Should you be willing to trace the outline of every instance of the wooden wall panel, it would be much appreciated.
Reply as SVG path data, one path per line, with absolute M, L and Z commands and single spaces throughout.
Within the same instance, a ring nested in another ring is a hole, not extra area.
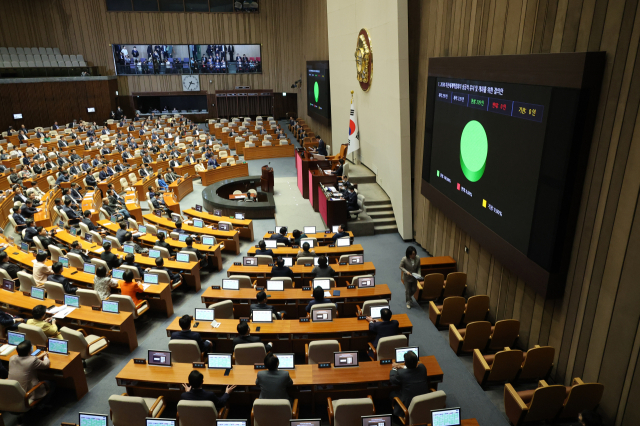
M 467 272 L 469 294 L 489 294 L 491 319 L 516 318 L 521 321 L 520 346 L 529 348 L 536 344 L 555 346 L 556 356 L 553 380 L 567 384 L 575 377 L 605 383 L 605 393 L 600 409 L 607 424 L 628 425 L 637 423 L 640 382 L 640 335 L 639 294 L 636 282 L 640 247 L 638 243 L 640 188 L 640 100 L 640 8 L 637 0 L 453 0 L 446 2 L 435 0 L 409 0 L 411 118 L 414 167 L 414 225 L 416 241 L 434 255 L 449 253 L 457 260 L 459 269 Z M 557 300 L 543 300 L 524 282 L 501 265 L 499 260 L 460 230 L 420 194 L 428 66 L 429 57 L 588 51 L 607 51 L 607 63 L 589 158 L 564 296 Z M 464 235 L 459 247 L 451 249 L 451 238 L 455 239 Z

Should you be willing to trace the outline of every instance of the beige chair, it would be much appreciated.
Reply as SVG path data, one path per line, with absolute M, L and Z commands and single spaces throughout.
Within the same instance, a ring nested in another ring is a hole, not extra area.
M 448 274 L 444 284 L 444 290 L 443 288 L 442 298 L 446 298 L 452 296 L 463 296 L 466 290 L 467 286 L 466 282 L 467 280 L 467 274 L 463 272 L 453 272 Z
M 359 278 L 373 278 L 373 275 L 369 274 L 366 275 L 362 275 L 354 276 L 351 281 L 351 285 L 353 285 L 357 286 Z
M 79 297 L 79 304 L 82 306 L 102 306 L 102 300 L 96 290 L 77 289 L 76 295 Z
M 60 330 L 63 339 L 68 341 L 69 349 L 70 351 L 79 352 L 83 361 L 83 365 L 86 365 L 86 360 L 106 349 L 109 345 L 109 341 L 106 337 L 102 337 L 94 335 L 89 335 L 82 329 L 74 330 L 63 326 Z
M 495 354 L 487 355 L 482 355 L 479 349 L 474 349 L 473 354 L 473 362 L 474 376 L 481 387 L 483 387 L 489 383 L 498 382 L 509 382 L 516 379 L 521 367 L 523 356 L 523 351 L 516 349 L 511 349 L 507 347 Z
M 96 265 L 96 268 L 100 266 L 102 266 L 106 268 L 107 272 L 111 271 L 106 262 L 107 261 L 101 260 L 103 259 L 92 258 L 91 261 L 92 264 Z
M 159 283 L 164 283 L 169 284 L 171 285 L 171 289 L 173 290 L 177 288 L 182 284 L 181 280 L 177 281 L 174 283 L 172 283 L 169 275 L 167 271 L 163 270 L 155 269 L 150 269 L 149 273 L 157 274 Z
M 132 272 L 134 276 L 134 279 L 141 279 L 138 268 L 134 266 L 128 265 L 121 265 L 120 264 L 119 269 L 128 270 Z
M 436 305 L 433 301 L 429 302 L 429 318 L 436 327 L 441 326 L 447 326 L 450 324 L 456 325 L 460 323 L 464 314 L 465 306 L 465 301 L 464 297 L 458 296 L 453 296 L 445 298 L 442 305 Z
M 168 346 L 172 356 L 172 360 L 177 363 L 184 363 L 201 362 L 203 359 L 203 355 L 200 350 L 197 342 L 192 340 L 170 340 Z
M 18 331 L 26 335 L 26 339 L 30 340 L 33 345 L 47 346 L 48 339 L 43 330 L 39 327 L 31 325 L 24 323 L 20 323 L 18 326 Z
M 329 280 L 330 282 L 330 288 L 332 288 L 336 287 L 336 283 L 334 278 L 314 278 L 310 283 L 311 288 L 314 289 L 315 287 L 315 281 L 318 280 Z
M 41 251 L 46 251 L 40 240 L 37 236 L 34 236 L 33 239 L 34 244 L 35 244 L 37 249 Z
M 68 257 L 70 267 L 73 267 L 82 270 L 84 266 L 84 261 L 80 255 L 79 254 L 71 253 L 67 253 L 67 259 Z
M 457 355 L 463 352 L 473 352 L 474 349 L 484 350 L 488 343 L 491 333 L 491 323 L 487 321 L 478 321 L 467 324 L 466 328 L 458 329 L 452 324 L 449 325 L 449 343 L 451 348 Z
M 132 229 L 137 230 L 138 228 L 138 222 L 133 218 L 129 218 L 128 220 L 129 228 Z
M 463 321 L 464 324 L 468 324 L 472 322 L 481 321 L 485 320 L 489 312 L 489 307 L 490 299 L 488 295 L 477 295 L 469 298 L 465 307 L 465 311 Z
M 274 281 L 282 281 L 283 283 L 283 288 L 286 289 L 290 289 L 294 288 L 294 285 L 293 280 L 289 277 L 276 277 L 278 278 L 273 278 Z
M 120 242 L 116 237 L 109 235 L 108 234 L 105 238 L 109 241 L 111 242 L 113 248 L 122 251 L 122 246 Z
M 239 282 L 239 288 L 252 288 L 256 285 L 256 281 L 251 281 L 251 277 L 244 275 L 232 275 L 227 278 L 229 279 L 236 280 L 240 281 Z
M 525 423 L 549 421 L 555 419 L 563 408 L 564 403 L 566 396 L 566 388 L 561 385 L 555 385 L 549 386 L 545 381 L 541 380 L 538 389 L 516 392 L 511 383 L 507 383 L 504 388 L 504 399 L 505 413 L 512 425 L 519 426 Z
M 272 256 L 266 255 L 257 255 L 254 257 L 256 257 L 258 261 L 258 265 L 264 265 L 273 264 L 274 262 Z
M 32 274 L 28 273 L 24 271 L 18 271 L 17 275 L 20 283 L 20 291 L 23 292 L 31 293 L 31 288 L 37 286 Z
M 518 380 L 538 380 L 546 378 L 550 374 L 553 367 L 553 362 L 555 353 L 555 349 L 550 346 L 545 346 L 535 345 L 535 347 L 528 350 L 521 359 L 521 363 L 522 363 Z
M 301 265 L 308 264 L 313 265 L 314 263 L 314 258 L 312 257 L 298 257 L 296 260 L 296 265 Z
M 332 313 L 332 318 L 336 318 L 338 313 L 337 312 L 336 304 L 334 303 L 318 303 L 313 305 L 312 305 L 311 309 L 307 316 L 313 320 L 313 315 L 314 311 L 319 310 L 324 310 L 331 309 Z
M 189 261 L 192 262 L 198 262 L 198 260 L 197 256 L 195 252 L 182 250 L 179 253 L 187 254 L 189 257 Z M 173 233 L 170 234 L 173 239 Z M 177 233 L 174 234 L 178 235 Z
M 298 419 L 298 399 L 295 399 L 292 408 L 290 401 L 286 399 L 255 399 L 251 413 L 251 426 L 271 426 L 288 425 L 290 419 Z
M 228 409 L 225 405 L 218 413 L 212 401 L 200 401 L 180 400 L 177 405 L 177 414 L 176 418 L 179 426 L 188 426 L 197 425 L 214 424 L 217 418 L 224 419 L 227 417 Z
M 133 190 L 130 186 L 129 188 L 129 183 L 126 178 L 122 177 L 121 179 L 120 177 L 120 183 L 123 191 L 131 191 Z
M 52 262 L 58 262 L 60 257 L 65 257 L 65 256 L 62 250 L 56 246 L 52 244 L 51 243 L 48 247 L 49 251 L 50 251 L 51 257 Z
M 212 304 L 207 307 L 209 309 L 214 309 L 214 319 L 234 319 L 234 315 L 233 300 L 225 300 L 223 301 Z
M 368 354 L 372 361 L 376 361 L 386 359 L 395 359 L 395 349 L 401 347 L 407 347 L 407 335 L 399 335 L 384 337 L 380 338 L 376 348 L 374 348 L 372 343 L 368 342 L 369 348 L 373 355 Z
M 389 306 L 389 301 L 384 299 L 380 299 L 376 300 L 369 300 L 365 301 L 362 307 L 356 306 L 357 315 L 361 315 L 370 316 L 371 314 L 371 308 L 374 307 Z
M 362 422 L 361 417 L 375 414 L 375 407 L 371 396 L 370 395 L 365 398 L 342 399 L 334 401 L 329 396 L 328 401 L 328 414 L 330 426 L 351 426 L 360 425 Z
M 62 284 L 55 282 L 47 281 L 43 284 L 46 292 L 46 298 L 54 300 L 64 301 L 65 292 Z
M 442 296 L 444 288 L 444 275 L 439 273 L 425 275 L 423 283 L 418 283 L 418 286 L 421 292 L 420 297 L 421 300 L 433 300 L 438 299 Z
M 145 424 L 146 417 L 159 418 L 165 409 L 164 397 L 152 398 L 148 398 L 129 396 L 125 393 L 121 395 L 113 395 L 109 397 L 110 416 L 112 421 L 113 426 L 139 426 Z
M 148 234 L 155 236 L 157 235 L 157 227 L 154 225 L 148 224 L 144 226 L 146 226 L 146 230 Z
M 112 294 L 109 299 L 111 301 L 115 301 L 119 302 L 119 311 L 130 312 L 133 314 L 133 318 L 136 319 L 143 314 L 149 310 L 149 306 L 146 300 L 141 301 L 137 306 L 135 306 L 131 297 L 129 296 Z
M 443 409 L 446 408 L 446 394 L 444 391 L 440 390 L 421 395 L 414 396 L 408 408 L 405 407 L 400 398 L 396 397 L 394 398 L 393 405 L 398 405 L 405 415 L 399 418 L 403 424 L 407 426 L 428 424 L 431 420 L 431 410 Z
M 334 362 L 334 352 L 341 352 L 341 344 L 336 340 L 317 340 L 309 343 L 305 344 L 305 362 L 308 364 L 318 364 L 324 362 Z
M 92 242 L 101 246 L 103 245 L 103 240 L 101 235 L 96 231 L 90 231 L 90 233 L 92 236 Z
M 9 412 L 18 414 L 17 424 L 19 425 L 23 424 L 23 414 L 27 412 L 41 401 L 41 399 L 34 399 L 33 396 L 36 391 L 42 389 L 49 391 L 46 387 L 45 382 L 41 381 L 27 392 L 25 392 L 19 382 L 15 380 L 4 379 L 6 380 L 0 380 L 0 395 L 3 395 L 0 399 L 0 412 Z
M 234 360 L 235 365 L 253 365 L 257 363 L 262 363 L 266 355 L 266 351 L 265 347 L 263 343 L 249 343 L 247 344 L 240 344 L 236 345 L 233 354 Z
M 492 327 L 492 331 L 491 340 L 488 347 L 491 350 L 500 350 L 505 347 L 510 347 L 514 346 L 515 342 L 519 335 L 519 327 L 520 325 L 519 320 L 511 319 L 507 319 L 505 320 L 501 320 L 496 322 L 495 326 Z
M 136 184 L 138 180 L 137 175 L 136 177 L 135 173 L 129 173 L 128 175 L 129 181 L 132 186 Z
M 153 247 L 154 250 L 158 250 L 160 253 L 162 258 L 165 259 L 169 259 L 170 257 L 170 255 L 169 250 L 164 247 L 156 246 Z

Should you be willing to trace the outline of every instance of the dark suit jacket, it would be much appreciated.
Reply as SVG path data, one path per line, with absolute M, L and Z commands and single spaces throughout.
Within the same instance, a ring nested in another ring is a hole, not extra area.
M 250 335 L 248 336 L 238 336 L 233 339 L 233 343 L 234 349 L 238 344 L 259 343 L 261 342 L 261 338 L 258 336 L 254 336 Z M 271 347 L 268 343 L 264 343 L 267 352 L 271 351 Z
M 0 325 L 1 325 L 6 328 L 11 328 L 15 325 L 14 321 L 14 317 L 13 317 L 7 313 L 6 312 L 0 311 Z
M 261 388 L 260 399 L 290 399 L 286 389 L 294 384 L 287 370 L 277 370 L 275 371 L 260 371 L 257 375 L 256 384 Z
M 105 252 L 104 252 L 102 253 L 101 254 L 101 259 L 105 261 L 110 269 L 116 268 L 120 266 L 122 262 L 121 261 L 116 255 L 110 252 L 109 253 Z
M 205 347 L 205 343 L 202 339 L 199 333 L 192 331 L 186 331 L 183 330 L 179 331 L 172 332 L 171 336 L 171 340 L 175 339 L 176 340 L 192 340 L 196 342 L 199 346 L 200 352 L 204 352 L 206 348 Z
M 258 249 L 256 249 L 255 254 L 258 255 L 265 255 L 274 256 L 274 254 L 272 250 L 271 249 L 267 249 L 263 251 L 264 250 Z
M 397 371 L 391 370 L 390 373 L 390 381 L 392 385 L 400 385 L 400 399 L 405 407 L 408 408 L 413 397 L 425 394 L 429 392 L 426 368 L 424 364 L 420 364 L 414 369 L 398 369 Z M 395 406 L 394 412 L 398 417 L 403 416 L 403 413 L 399 406 Z
M 172 257 L 173 255 L 173 250 L 171 246 L 172 245 L 170 245 L 164 241 L 156 241 L 155 244 L 155 246 L 157 246 L 165 248 L 168 250 L 170 256 Z
M 372 342 L 373 346 L 377 349 L 377 345 L 380 338 L 397 335 L 400 333 L 399 328 L 399 324 L 397 320 L 393 320 L 388 321 L 372 322 L 369 326 L 369 331 L 376 333 L 376 336 Z
M 251 304 L 250 307 L 250 312 L 254 309 L 269 309 L 275 314 L 277 319 L 279 320 L 281 319 L 281 315 L 273 306 L 265 304 Z
M 268 239 L 275 240 L 279 243 L 282 243 L 286 245 L 284 246 L 291 246 L 291 242 L 290 242 L 289 238 L 286 237 L 279 233 L 275 234 L 274 234 Z
M 229 397 L 229 394 L 225 392 L 219 399 L 213 392 L 207 391 L 200 389 L 191 389 L 191 391 L 182 393 L 181 398 L 182 400 L 205 401 L 209 401 L 213 402 L 217 411 L 224 405 L 225 405 Z
M 62 284 L 64 288 L 64 292 L 68 294 L 75 294 L 77 290 L 77 287 L 73 286 L 69 280 L 63 276 L 54 274 L 55 275 L 51 275 L 46 279 L 49 281 L 56 282 Z
M 17 274 L 21 269 L 20 267 L 15 264 L 7 262 L 0 264 L 0 268 L 5 269 L 9 275 L 12 279 L 16 279 L 17 278 Z
M 33 242 L 33 237 L 38 235 L 38 233 L 35 227 L 29 227 L 25 229 L 25 233 L 24 240 L 30 243 Z
M 279 268 L 276 264 L 274 267 L 273 265 L 271 272 L 272 278 L 283 277 L 289 277 L 293 279 L 294 275 L 292 271 L 289 267 L 285 266 L 281 268 Z
M 346 232 L 342 232 L 340 233 L 335 233 L 332 238 L 332 240 L 335 242 L 339 238 L 347 237 L 350 235 Z
M 81 221 L 82 223 L 86 224 L 90 231 L 94 231 L 98 229 L 93 223 L 90 219 L 86 218 L 82 218 Z

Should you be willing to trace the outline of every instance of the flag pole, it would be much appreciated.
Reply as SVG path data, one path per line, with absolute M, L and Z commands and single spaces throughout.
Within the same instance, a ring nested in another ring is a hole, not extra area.
M 350 153 L 352 154 L 351 162 L 354 164 L 355 164 L 355 159 L 354 161 L 355 156 L 355 152 Z M 353 98 L 354 92 L 355 91 L 351 90 L 351 106 L 353 103 Z

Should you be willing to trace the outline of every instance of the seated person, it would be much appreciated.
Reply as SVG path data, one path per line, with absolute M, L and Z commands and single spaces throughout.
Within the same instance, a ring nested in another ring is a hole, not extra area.
M 108 241 L 103 241 L 103 247 L 104 251 L 101 254 L 101 259 L 105 261 L 110 269 L 118 268 L 122 264 L 122 260 L 116 255 L 111 252 L 112 244 Z
M 192 247 L 193 243 L 193 238 L 189 236 L 185 239 L 186 247 L 182 249 L 182 251 L 186 251 L 193 252 L 195 253 L 200 263 L 201 268 L 206 268 L 210 265 L 208 265 L 208 261 L 205 255 L 201 253 L 198 249 Z
M 369 331 L 376 333 L 376 337 L 371 342 L 374 348 L 376 348 L 380 338 L 385 337 L 392 336 L 400 334 L 399 323 L 397 320 L 392 320 L 392 314 L 391 309 L 385 308 L 381 310 L 381 319 L 373 319 L 369 316 L 366 318 L 369 323 Z M 370 356 L 374 354 L 369 350 Z
M 125 240 L 125 235 L 127 234 L 128 222 L 126 221 L 120 221 L 118 224 L 120 229 L 117 230 L 115 236 L 121 244 L 124 244 Z
M 292 246 L 291 242 L 287 236 L 287 228 L 285 227 L 281 227 L 279 233 L 275 233 L 269 238 L 272 240 L 276 240 L 278 244 L 279 243 L 283 243 L 286 246 Z
M 154 245 L 157 246 L 162 247 L 168 250 L 169 254 L 169 255 L 172 259 L 174 256 L 173 249 L 170 244 L 169 244 L 165 241 L 166 237 L 166 233 L 158 233 L 156 237 L 157 237 L 157 240 Z
M 233 344 L 234 350 L 237 345 L 240 344 L 257 343 L 261 342 L 260 336 L 251 336 L 249 323 L 245 322 L 240 322 L 237 327 L 238 336 L 233 339 Z M 272 343 L 264 343 L 266 352 L 270 352 L 272 347 Z
M 164 201 L 160 199 L 160 193 L 155 192 L 151 200 L 151 202 L 154 208 L 163 211 L 167 216 L 171 217 L 171 210 L 167 207 L 165 202 Z
M 314 266 L 312 271 L 312 275 L 316 278 L 331 278 L 335 275 L 335 271 L 328 264 L 328 259 L 324 255 L 320 255 L 318 259 L 318 265 Z
M 76 240 L 71 243 L 71 249 L 69 253 L 77 254 L 81 257 L 83 262 L 87 263 L 91 260 L 89 256 L 88 255 L 88 250 L 82 251 L 82 247 L 79 242 L 79 241 Z
M 315 255 L 315 251 L 311 249 L 310 248 L 310 244 L 306 241 L 302 246 L 302 247 L 298 252 L 296 256 L 297 258 L 306 257 L 314 257 Z
M 94 278 L 94 289 L 98 294 L 102 300 L 108 299 L 111 294 L 111 288 L 118 288 L 118 280 L 107 276 L 107 269 L 101 265 L 96 268 L 96 274 Z
M 346 225 L 342 224 L 340 226 L 339 224 L 338 232 L 333 234 L 332 239 L 334 244 L 335 244 L 337 239 L 345 237 L 350 237 L 350 236 L 347 231 Z
M 163 192 L 169 191 L 169 187 L 168 185 L 162 177 L 159 177 L 158 180 L 158 186 L 160 191 Z
M 32 310 L 32 314 L 33 318 L 27 320 L 27 325 L 32 325 L 41 328 L 46 336 L 52 338 L 61 339 L 62 337 L 56 325 L 56 320 L 52 318 L 46 318 L 46 307 L 43 305 L 36 305 Z
M 137 268 L 140 277 L 143 277 L 143 275 L 145 271 L 140 265 L 135 262 L 135 255 L 130 253 L 127 253 L 124 257 L 124 261 L 121 265 L 129 266 Z M 145 269 L 148 271 L 149 269 L 150 268 Z
M 174 232 L 176 232 L 179 234 L 189 234 L 189 232 L 183 229 L 182 230 L 183 222 L 181 221 L 179 221 L 175 223 L 175 226 L 176 228 Z
M 159 257 L 155 259 L 156 266 L 154 269 L 162 270 L 167 272 L 171 281 L 171 284 L 174 284 L 182 280 L 182 278 L 181 274 L 177 273 L 173 273 L 170 269 L 165 267 L 164 265 L 164 261 L 162 257 Z
M 33 238 L 38 235 L 38 232 L 36 227 L 35 227 L 33 219 L 29 218 L 30 219 L 26 219 L 26 228 L 25 228 L 23 240 L 31 245 L 32 243 L 33 245 Z
M 81 219 L 81 223 L 83 223 L 88 226 L 89 231 L 99 231 L 98 227 L 92 222 L 91 218 L 92 212 L 89 210 L 85 210 L 83 214 L 83 218 Z
M 212 341 L 208 340 L 202 340 L 200 333 L 195 332 L 190 330 L 192 317 L 189 315 L 183 315 L 179 320 L 179 326 L 181 327 L 181 331 L 175 331 L 171 333 L 171 340 L 190 340 L 195 341 L 198 345 L 200 352 L 208 353 L 215 350 L 215 346 Z
M 282 319 L 281 313 L 277 311 L 273 306 L 266 304 L 267 296 L 264 291 L 259 291 L 256 296 L 258 304 L 250 304 L 250 311 L 253 311 L 255 309 L 267 309 L 271 310 L 278 320 Z
M 264 240 L 260 240 L 258 244 L 259 248 L 256 250 L 255 254 L 258 255 L 264 255 L 273 256 L 274 254 L 272 250 L 270 249 L 266 249 L 266 244 Z
M 289 396 L 286 389 L 294 384 L 287 370 L 278 370 L 279 362 L 277 356 L 271 353 L 268 353 L 263 361 L 268 371 L 259 371 L 256 380 L 256 385 L 260 387 L 261 391 L 259 398 L 262 399 L 285 399 L 289 400 Z
M 36 356 L 31 355 L 33 347 L 31 341 L 26 339 L 16 347 L 17 355 L 12 356 L 9 362 L 9 373 L 7 378 L 11 380 L 17 380 L 25 393 L 36 387 L 40 381 L 37 370 L 46 370 L 51 366 L 47 351 L 42 351 Z M 45 387 L 38 387 L 30 397 L 34 399 L 40 399 L 39 403 L 40 409 L 47 409 L 51 408 L 50 402 L 56 386 L 55 383 L 49 380 L 44 380 Z
M 135 253 L 142 253 L 146 251 L 147 250 L 143 250 L 143 248 L 135 242 L 133 240 L 133 235 L 131 232 L 127 231 L 124 236 L 124 244 L 131 245 L 135 248 L 134 249 Z
M 399 405 L 394 405 L 394 398 L 398 397 L 406 408 L 410 406 L 413 397 L 426 394 L 430 392 L 426 368 L 424 364 L 419 364 L 419 358 L 414 352 L 409 351 L 404 353 L 404 365 L 393 362 L 389 378 L 391 385 L 399 386 L 401 390 L 395 390 L 390 392 L 389 396 L 394 407 L 393 414 L 399 417 L 404 417 L 404 413 Z
M 14 209 L 14 212 L 12 216 L 16 224 L 15 231 L 16 233 L 20 234 L 27 226 L 25 217 L 21 215 L 21 206 L 16 209 L 18 210 Z
M 24 323 L 25 320 L 23 318 L 17 317 L 4 311 L 0 310 L 0 326 L 4 327 L 6 330 L 10 330 L 14 331 L 18 329 L 18 323 Z
M 272 278 L 283 277 L 290 277 L 292 280 L 294 277 L 293 271 L 288 267 L 284 265 L 284 261 L 283 257 L 278 257 L 275 264 L 272 268 L 271 273 Z
M 60 262 L 56 262 L 52 265 L 52 269 L 54 274 L 48 277 L 48 281 L 56 282 L 62 285 L 65 293 L 75 295 L 78 288 L 72 285 L 70 281 L 62 275 L 63 268 L 63 264 Z
M 230 385 L 226 386 L 225 392 L 219 399 L 214 392 L 202 390 L 203 378 L 205 377 L 199 371 L 195 370 L 189 374 L 188 383 L 182 385 L 185 391 L 181 395 L 181 400 L 204 401 L 209 401 L 213 402 L 216 412 L 218 412 L 227 402 L 230 394 L 236 387 L 236 385 Z
M 313 289 L 313 295 L 314 299 L 309 302 L 305 309 L 306 309 L 307 312 L 311 312 L 311 307 L 316 304 L 330 303 L 334 303 L 329 299 L 325 298 L 324 291 L 323 287 L 318 286 Z
M 46 259 L 47 261 L 48 253 L 42 250 L 38 250 L 34 264 L 33 269 L 33 277 L 37 285 L 40 286 L 44 284 L 47 280 L 49 275 L 51 275 L 54 273 L 51 267 L 45 264 Z
M 293 245 L 297 245 L 300 246 L 300 240 L 303 238 L 307 238 L 307 235 L 303 233 L 297 229 L 296 229 L 292 232 L 293 240 Z
M 125 270 L 123 274 L 123 279 L 118 282 L 121 290 L 121 294 L 126 296 L 130 296 L 136 308 L 138 308 L 144 301 L 139 300 L 137 296 L 138 293 L 143 293 L 144 291 L 143 287 L 139 283 L 134 281 L 134 276 L 133 272 L 129 270 Z

